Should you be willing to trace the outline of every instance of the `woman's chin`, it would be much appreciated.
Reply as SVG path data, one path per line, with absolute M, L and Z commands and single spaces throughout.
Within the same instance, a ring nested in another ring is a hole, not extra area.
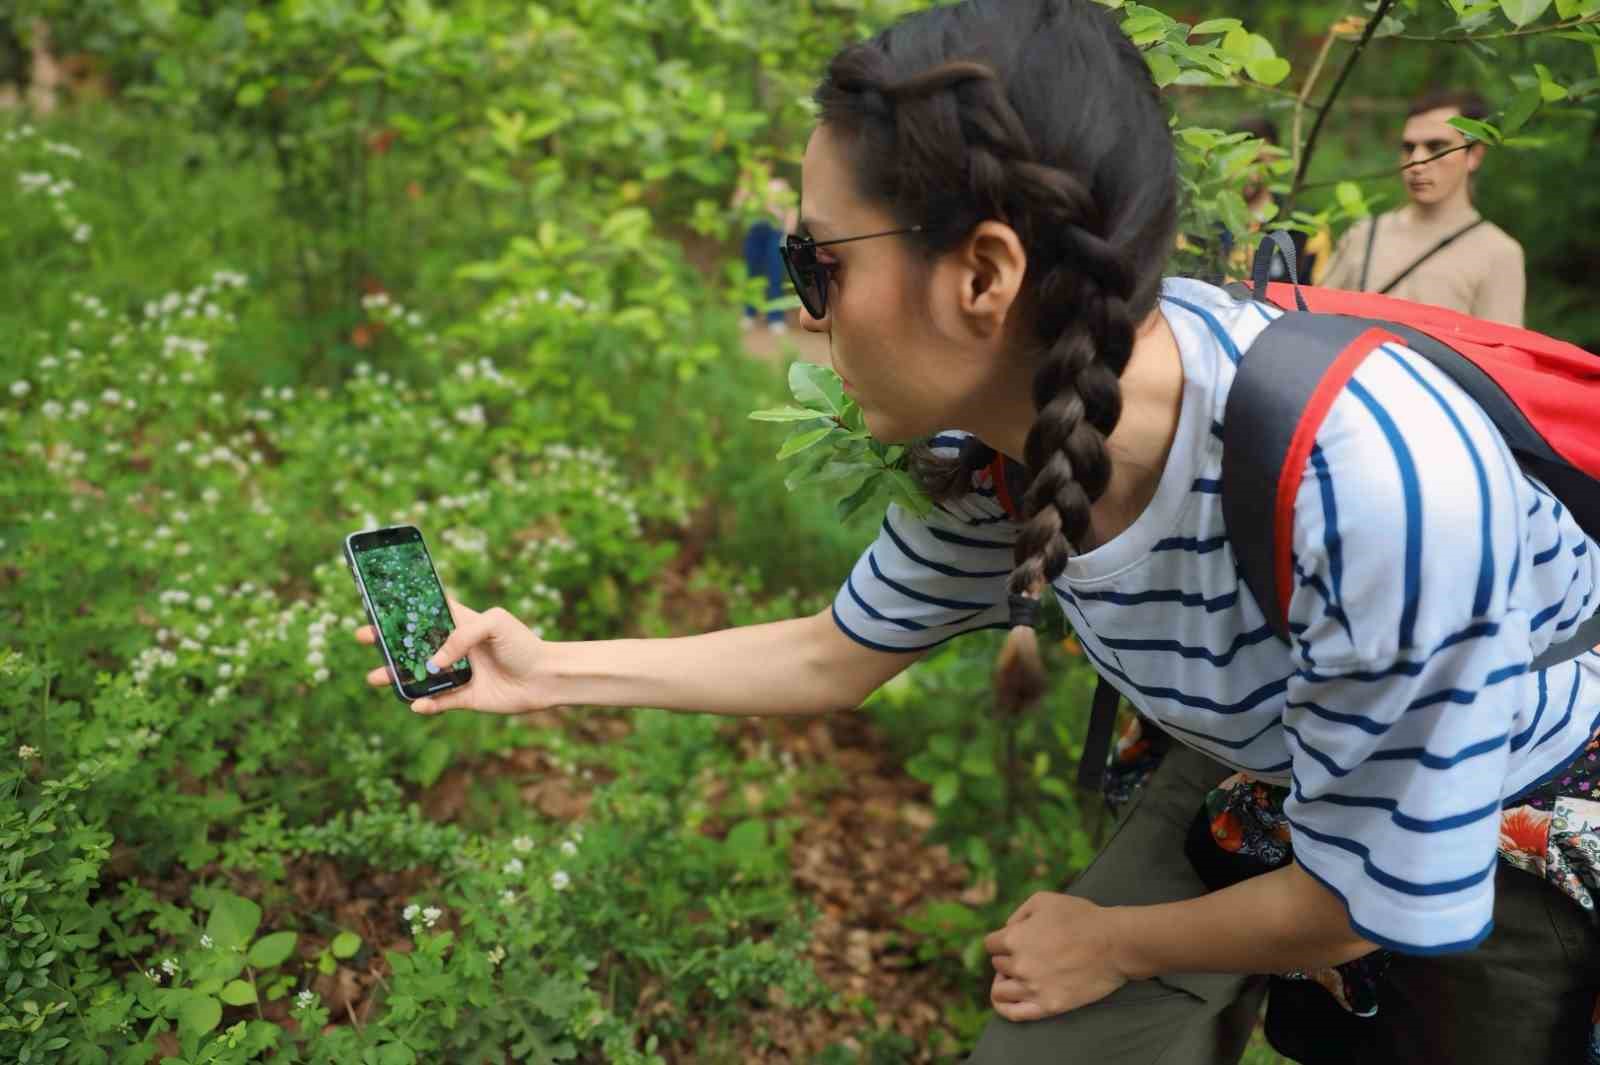
M 929 435 L 933 430 L 919 433 L 915 428 L 904 421 L 885 414 L 862 404 L 861 409 L 865 428 L 874 440 L 886 445 L 901 444 L 909 445 Z

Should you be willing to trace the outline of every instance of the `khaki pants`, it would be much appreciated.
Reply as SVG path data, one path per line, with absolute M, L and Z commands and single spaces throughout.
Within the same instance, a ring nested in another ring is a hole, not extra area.
M 1600 935 L 1591 916 L 1541 879 L 1502 864 L 1496 878 L 1495 930 L 1474 952 L 1432 957 L 1395 956 L 1384 979 L 1378 1018 L 1361 1020 L 1344 1013 L 1319 989 L 1295 982 L 1274 981 L 1283 1002 L 1275 1000 L 1269 1027 L 1291 1036 L 1296 1059 L 1308 1063 L 1412 1063 L 1434 1065 L 1582 1065 L 1600 978 Z M 1057 1017 L 1022 1024 L 993 1017 L 966 1065 L 1234 1065 L 1250 1036 L 1269 984 L 1267 978 L 1214 974 L 1179 974 L 1126 985 L 1101 1001 Z M 1176 743 L 1099 856 L 1066 891 L 1105 905 L 1147 905 L 1193 897 L 1206 891 L 1184 855 L 1184 839 L 1206 793 L 1232 771 Z

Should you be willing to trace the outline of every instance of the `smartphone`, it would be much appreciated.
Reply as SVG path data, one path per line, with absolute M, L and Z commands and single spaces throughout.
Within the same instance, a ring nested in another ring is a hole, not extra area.
M 419 528 L 405 525 L 350 533 L 343 542 L 346 561 L 357 584 L 398 698 L 409 704 L 419 698 L 464 686 L 472 679 L 470 664 L 465 656 L 443 670 L 427 661 L 443 644 L 455 627 L 442 586 Z

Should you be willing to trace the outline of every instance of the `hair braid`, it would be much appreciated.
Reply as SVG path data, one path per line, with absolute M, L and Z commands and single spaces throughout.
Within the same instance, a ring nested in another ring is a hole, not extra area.
M 916 238 L 930 258 L 954 249 L 978 223 L 992 219 L 1011 226 L 1028 254 L 1023 296 L 1035 346 L 1032 398 L 1036 414 L 1023 445 L 1027 482 L 1008 588 L 1012 625 L 996 677 L 1002 707 L 1020 707 L 1040 695 L 1045 684 L 1034 632 L 1042 591 L 1090 541 L 1092 504 L 1107 490 L 1112 468 L 1107 442 L 1122 413 L 1120 378 L 1131 356 L 1137 324 L 1154 310 L 1177 219 L 1177 166 L 1165 110 L 1144 58 L 1105 9 L 1089 0 L 964 0 L 904 18 L 868 43 L 849 47 L 834 58 L 817 93 L 822 121 L 842 133 L 862 197 L 889 207 L 901 225 L 925 227 Z M 972 440 L 953 458 L 936 455 L 925 442 L 910 451 L 911 470 L 938 501 L 970 491 L 974 471 L 993 458 L 992 448 Z

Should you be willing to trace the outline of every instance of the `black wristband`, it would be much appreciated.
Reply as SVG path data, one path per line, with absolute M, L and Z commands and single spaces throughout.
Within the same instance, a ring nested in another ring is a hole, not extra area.
M 1039 598 L 1023 594 L 1011 594 L 1008 598 L 1010 613 L 1010 623 L 1011 627 L 1024 626 L 1035 629 L 1038 625 L 1041 613 L 1041 602 Z

